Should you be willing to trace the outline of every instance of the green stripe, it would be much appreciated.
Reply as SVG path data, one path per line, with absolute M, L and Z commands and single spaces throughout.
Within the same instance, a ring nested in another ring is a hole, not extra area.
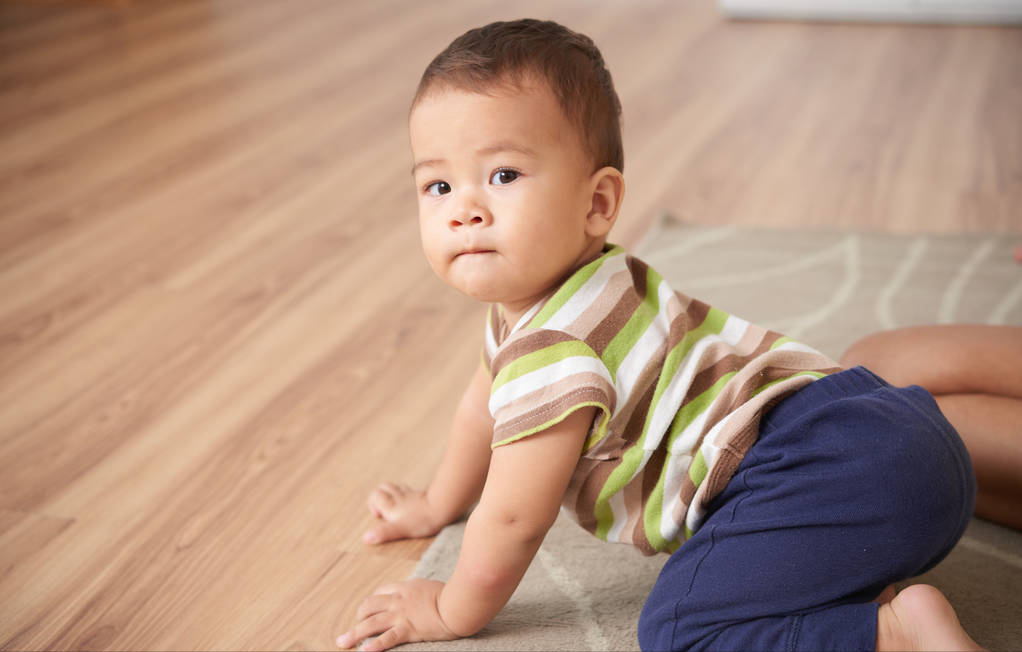
M 597 499 L 594 511 L 597 521 L 596 536 L 605 540 L 613 521 L 613 514 L 609 504 L 610 497 L 622 489 L 635 473 L 642 461 L 644 445 L 652 418 L 663 394 L 676 374 L 684 358 L 697 342 L 708 335 L 719 334 L 728 318 L 729 314 L 715 308 L 711 308 L 702 324 L 686 333 L 682 339 L 668 354 L 649 410 L 643 426 L 643 431 L 638 441 L 625 451 L 619 464 L 610 474 Z
M 559 342 L 519 357 L 500 370 L 493 382 L 491 388 L 491 394 L 507 383 L 531 372 L 572 357 L 587 357 L 598 358 L 593 349 L 581 340 L 568 340 Z
M 727 372 L 709 388 L 697 397 L 686 404 L 679 410 L 671 424 L 668 436 L 668 445 L 673 446 L 675 439 L 711 405 L 713 401 L 717 398 L 724 387 L 736 374 L 736 372 Z
M 735 376 L 735 372 L 730 372 L 722 377 L 717 382 L 679 410 L 672 424 L 668 437 L 667 450 L 671 452 L 675 440 L 687 426 L 696 420 L 712 403 L 719 395 L 726 384 Z M 658 482 L 649 496 L 644 514 L 644 527 L 647 540 L 658 549 L 663 549 L 667 542 L 660 533 L 660 526 L 663 509 L 663 500 L 668 466 L 665 459 Z M 689 475 L 697 488 L 705 477 L 707 469 L 705 459 L 698 450 L 689 467 Z
M 695 345 L 704 338 L 710 335 L 716 335 L 721 332 L 730 314 L 715 308 L 711 308 L 703 322 L 697 327 L 688 331 L 682 339 L 667 355 L 664 364 L 644 425 L 644 429 L 640 441 L 644 441 L 647 435 L 647 431 L 661 399 L 663 394 L 677 373 L 684 359 Z
M 659 310 L 659 289 L 662 279 L 652 268 L 648 268 L 646 279 L 646 291 L 645 296 L 640 304 L 632 314 L 625 326 L 618 332 L 605 349 L 602 357 L 611 374 L 612 378 L 616 380 L 616 373 L 624 358 L 628 355 L 656 317 Z
M 560 310 L 596 272 L 610 257 L 623 254 L 625 249 L 616 245 L 605 245 L 610 248 L 599 258 L 581 268 L 571 276 L 528 324 L 528 328 L 540 328 Z
M 770 382 L 761 386 L 752 392 L 752 397 L 756 396 L 767 389 L 779 383 L 782 383 L 801 376 L 812 377 L 815 381 L 828 375 L 827 374 L 815 371 L 803 371 Z
M 790 337 L 786 336 L 780 336 L 775 342 L 770 345 L 770 350 L 774 350 L 783 345 L 787 343 L 796 341 Z
M 689 469 L 689 477 L 695 487 L 700 487 L 708 472 L 708 465 L 701 449 L 696 452 Z

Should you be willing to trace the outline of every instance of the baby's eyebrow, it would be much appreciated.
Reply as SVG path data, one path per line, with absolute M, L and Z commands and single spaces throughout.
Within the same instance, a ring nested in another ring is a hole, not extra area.
M 476 154 L 482 156 L 505 152 L 513 152 L 525 155 L 531 157 L 537 157 L 536 152 L 529 147 L 509 142 L 499 142 L 476 150 Z M 411 170 L 412 177 L 421 168 L 444 164 L 444 159 L 433 158 L 415 162 Z
M 413 177 L 419 168 L 424 167 L 432 166 L 441 164 L 444 161 L 441 159 L 427 159 L 415 163 L 410 170 Z
M 487 155 L 504 152 L 514 152 L 533 157 L 537 156 L 535 151 L 526 146 L 512 142 L 506 141 L 504 142 L 499 142 L 477 150 L 477 154 L 482 155 Z

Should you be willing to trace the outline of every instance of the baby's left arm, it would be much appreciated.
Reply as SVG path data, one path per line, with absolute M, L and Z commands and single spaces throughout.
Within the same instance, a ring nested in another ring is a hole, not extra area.
M 480 501 L 468 520 L 457 565 L 451 578 L 446 584 L 424 580 L 413 580 L 383 587 L 363 602 L 358 611 L 358 624 L 338 639 L 338 646 L 348 647 L 369 636 L 378 636 L 362 645 L 364 650 L 380 651 L 402 643 L 426 640 L 449 640 L 472 635 L 484 627 L 501 609 L 513 593 L 556 517 L 595 414 L 595 408 L 582 408 L 548 429 L 494 450 Z

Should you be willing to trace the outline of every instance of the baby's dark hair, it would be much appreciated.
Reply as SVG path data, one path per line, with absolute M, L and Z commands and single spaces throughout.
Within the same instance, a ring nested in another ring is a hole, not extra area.
M 521 86 L 534 78 L 544 81 L 552 90 L 569 122 L 578 130 L 581 140 L 597 169 L 608 165 L 623 171 L 623 151 L 620 126 L 621 105 L 601 54 L 592 39 L 552 21 L 523 19 L 509 22 L 496 22 L 470 30 L 456 39 L 430 63 L 422 75 L 412 106 L 439 85 L 476 92 L 487 92 L 501 86 Z

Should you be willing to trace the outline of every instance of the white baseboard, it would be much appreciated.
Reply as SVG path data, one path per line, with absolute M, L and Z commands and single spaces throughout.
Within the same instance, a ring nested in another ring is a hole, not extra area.
M 1022 0 L 718 0 L 722 12 L 729 16 L 739 18 L 817 20 L 976 23 L 995 24 L 1022 24 Z

